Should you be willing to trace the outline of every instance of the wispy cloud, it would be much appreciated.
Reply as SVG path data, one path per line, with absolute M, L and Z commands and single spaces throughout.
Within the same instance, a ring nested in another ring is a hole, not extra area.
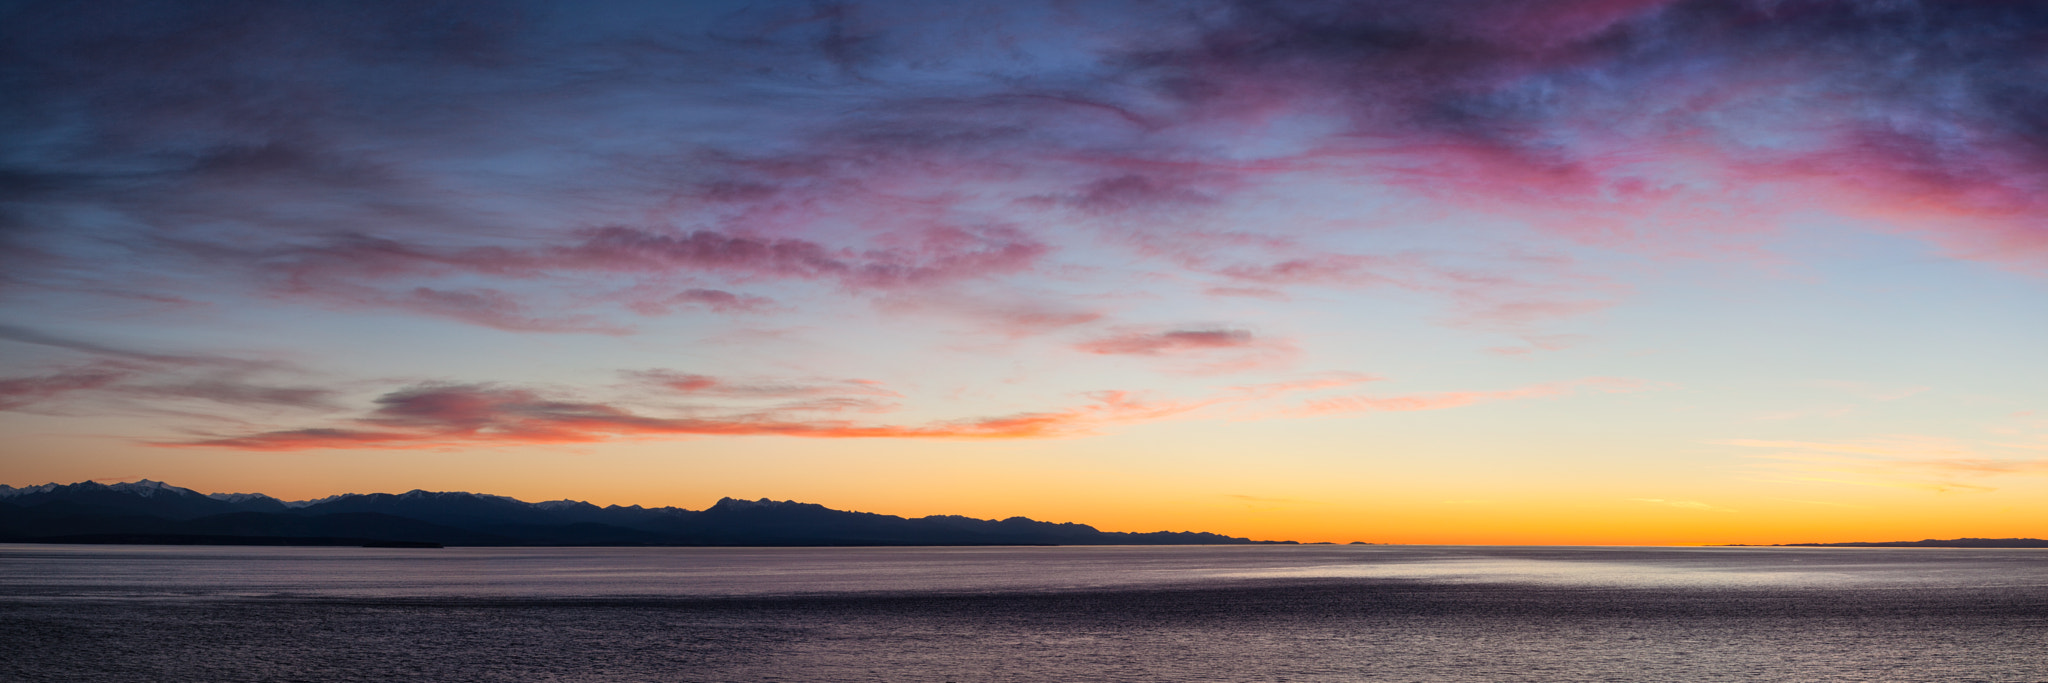
M 1438 410 L 1490 402 L 1562 396 L 1586 389 L 1612 393 L 1638 391 L 1649 387 L 1645 382 L 1618 378 L 1592 378 L 1568 382 L 1548 383 L 1512 389 L 1498 390 L 1436 392 L 1400 395 L 1360 395 L 1313 399 L 1305 402 L 1293 413 L 1299 415 L 1320 415 L 1368 412 L 1397 412 Z
M 110 346 L 14 326 L 0 326 L 0 341 L 42 346 L 67 351 L 69 359 L 53 361 L 57 366 L 35 374 L 0 377 L 0 410 L 48 413 L 97 412 L 134 413 L 161 413 L 170 409 L 164 402 L 199 401 L 221 407 L 311 409 L 329 408 L 339 392 L 325 387 L 276 384 L 278 377 L 304 374 L 286 364 L 207 354 L 154 353 Z M 178 413 L 191 415 L 190 408 L 178 408 Z
M 1083 432 L 1102 425 L 1162 419 L 1194 409 L 1184 404 L 1144 402 L 1122 392 L 1098 392 L 1087 405 L 1065 410 L 911 425 L 870 424 L 808 416 L 811 403 L 709 417 L 655 417 L 613 404 L 560 399 L 526 389 L 476 385 L 425 385 L 390 393 L 376 399 L 377 408 L 348 426 L 294 429 L 162 444 L 168 446 L 202 446 L 271 451 L 346 448 L 439 448 L 471 446 L 585 443 L 631 438 L 710 436 L 786 436 L 816 438 L 967 439 L 1060 437 Z
M 1289 395 L 1340 388 L 1378 379 L 1369 375 L 1341 374 L 1293 381 L 1226 386 L 1199 398 L 1181 399 L 1148 396 L 1143 392 L 1108 390 L 1084 393 L 1080 404 L 1060 409 L 910 424 L 875 423 L 820 417 L 820 412 L 888 412 L 893 406 L 873 403 L 871 397 L 895 396 L 893 392 L 860 380 L 817 384 L 737 384 L 713 377 L 646 370 L 629 376 L 681 394 L 732 399 L 799 399 L 787 402 L 706 404 L 693 407 L 686 416 L 659 415 L 618 402 L 582 400 L 534 389 L 484 384 L 424 384 L 383 394 L 367 414 L 341 425 L 291 429 L 159 443 L 165 446 L 202 446 L 252 450 L 296 450 L 342 448 L 414 448 L 599 442 L 620 439 L 763 435 L 820 438 L 969 439 L 1060 438 L 1094 434 L 1110 427 L 1200 416 L 1228 417 L 1232 409 L 1252 409 Z
M 1167 367 L 1193 374 L 1216 374 L 1241 371 L 1283 364 L 1299 355 L 1299 349 L 1287 340 L 1261 337 L 1246 329 L 1219 326 L 1153 329 L 1126 328 L 1076 344 L 1074 348 L 1089 354 L 1113 356 L 1162 357 L 1174 362 Z
M 1627 501 L 1664 506 L 1688 510 L 1715 512 L 1735 512 L 1735 510 L 1716 506 L 1706 503 L 1697 501 L 1654 498 L 1631 498 Z
M 807 398 L 850 395 L 900 398 L 902 394 L 884 387 L 880 381 L 863 379 L 819 380 L 755 379 L 737 379 L 663 369 L 624 372 L 629 379 L 686 395 L 734 398 Z
M 1177 329 L 1154 332 L 1132 331 L 1086 341 L 1075 346 L 1080 350 L 1098 355 L 1131 355 L 1154 356 L 1165 354 L 1208 351 L 1218 349 L 1237 349 L 1249 347 L 1257 342 L 1250 331 L 1240 329 L 1214 328 L 1210 329 Z
M 886 413 L 894 411 L 896 392 L 859 380 L 818 383 L 736 383 L 721 378 L 668 371 L 640 371 L 627 374 L 636 381 L 680 395 L 722 400 L 688 406 L 686 415 L 663 415 L 618 401 L 590 401 L 528 388 L 486 384 L 423 384 L 383 394 L 369 413 L 342 425 L 292 429 L 159 443 L 164 446 L 199 446 L 254 450 L 293 450 L 343 448 L 424 448 L 602 442 L 607 440 L 704 436 L 784 436 L 814 438 L 970 439 L 1066 438 L 1096 434 L 1112 427 L 1169 420 L 1324 415 L 1341 412 L 1441 410 L 1492 400 L 1562 395 L 1581 385 L 1625 390 L 1628 384 L 1614 380 L 1592 380 L 1503 392 L 1466 392 L 1371 399 L 1382 402 L 1361 408 L 1356 397 L 1310 400 L 1290 408 L 1280 402 L 1292 396 L 1346 388 L 1381 379 L 1370 375 L 1343 373 L 1290 381 L 1225 386 L 1195 398 L 1162 397 L 1139 391 L 1111 390 L 1084 392 L 1080 404 L 1058 409 L 909 424 L 864 422 L 830 417 L 834 413 Z
M 1783 479 L 1919 489 L 1940 492 L 1994 491 L 1994 487 L 1982 482 L 1995 477 L 2011 475 L 2048 475 L 2048 459 L 2011 446 L 1938 437 L 1902 435 L 1841 441 L 1803 441 L 1736 439 L 1718 441 L 1722 445 L 1771 451 L 1767 454 L 1748 456 L 1759 461 L 1757 471 L 1764 476 Z
M 102 364 L 55 371 L 47 374 L 0 379 L 0 410 L 16 410 L 47 402 L 73 392 L 101 389 L 132 376 L 136 370 L 116 364 Z
M 1860 509 L 1867 509 L 1871 506 L 1825 501 L 1819 501 L 1795 499 L 1776 498 L 1775 500 L 1818 506 Z
M 1241 501 L 1256 503 L 1264 503 L 1287 504 L 1307 502 L 1300 499 L 1292 498 L 1285 498 L 1263 497 L 1239 494 L 1226 494 L 1225 497 Z

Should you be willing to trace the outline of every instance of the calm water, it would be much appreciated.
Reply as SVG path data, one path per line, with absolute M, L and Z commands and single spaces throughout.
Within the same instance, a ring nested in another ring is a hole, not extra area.
M 0 681 L 462 680 L 467 681 L 1972 681 L 2048 682 L 2048 550 L 1907 549 L 1334 547 L 643 549 L 481 549 L 215 548 L 0 545 Z

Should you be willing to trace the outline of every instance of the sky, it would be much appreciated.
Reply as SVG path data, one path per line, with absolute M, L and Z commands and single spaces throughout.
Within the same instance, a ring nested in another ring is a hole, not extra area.
M 702 509 L 721 497 L 790 499 L 889 515 L 1028 516 L 1119 531 L 1201 530 L 1255 538 L 1399 543 L 1678 544 L 2048 536 L 2048 5 L 2013 1 L 1614 0 L 1379 2 L 129 2 L 0 2 L 0 484 L 155 479 L 206 492 L 263 492 L 286 499 L 419 489 Z

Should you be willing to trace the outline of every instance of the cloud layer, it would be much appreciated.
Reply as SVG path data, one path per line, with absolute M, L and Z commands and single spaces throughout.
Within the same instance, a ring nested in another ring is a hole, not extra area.
M 671 415 L 657 416 L 623 403 L 581 400 L 528 388 L 488 385 L 423 384 L 378 395 L 370 412 L 340 425 L 279 430 L 161 443 L 157 445 L 268 451 L 379 448 L 439 448 L 587 443 L 655 437 L 784 436 L 813 438 L 990 439 L 1057 438 L 1089 435 L 1110 427 L 1193 417 L 1270 419 L 1354 412 L 1442 410 L 1483 402 L 1566 395 L 1577 385 L 1626 391 L 1630 383 L 1604 379 L 1499 391 L 1365 397 L 1299 398 L 1381 380 L 1369 375 L 1344 374 L 1283 382 L 1225 386 L 1193 399 L 1150 396 L 1142 392 L 1109 390 L 1086 392 L 1078 404 L 1058 409 L 910 424 L 841 417 L 842 412 L 889 413 L 894 406 L 875 404 L 873 397 L 897 397 L 896 393 L 866 381 L 744 383 L 703 375 L 656 370 L 631 372 L 628 376 L 688 396 L 718 399 L 667 410 Z
M 190 443 L 257 449 L 568 442 L 697 435 L 932 438 L 1060 436 L 1230 406 L 1269 415 L 1393 413 L 1622 389 L 1580 366 L 1396 394 L 1300 395 L 1282 404 L 1258 391 L 1314 372 L 1398 372 L 1357 359 L 1400 338 L 1466 335 L 1475 353 L 1528 360 L 1598 342 L 1589 322 L 1639 297 L 1638 283 L 1672 263 L 1781 264 L 1775 241 L 1806 215 L 1924 243 L 1928 252 L 2039 277 L 2048 271 L 2048 8 L 2024 2 L 1733 0 L 1046 2 L 653 3 L 427 2 L 384 6 L 113 1 L 14 3 L 0 13 L 0 275 L 0 302 L 13 320 L 144 326 L 206 316 L 413 323 L 496 339 L 565 338 L 700 352 L 717 374 L 659 371 L 583 377 L 545 391 L 513 370 L 316 379 L 317 370 L 223 353 L 148 354 L 20 329 L 0 336 L 44 354 L 0 366 L 0 409 L 43 413 L 141 410 L 193 403 L 252 410 L 341 411 L 352 388 L 377 387 L 373 406 L 322 427 L 225 431 Z M 895 410 L 930 415 L 953 396 L 1033 385 L 987 403 L 999 417 L 887 422 Z M 781 334 L 813 342 L 803 353 L 709 344 Z M 921 361 L 978 353 L 982 373 L 900 370 Z M 1205 395 L 1191 383 L 1219 378 L 1228 389 Z
M 1280 297 L 1296 286 L 1397 287 L 1440 294 L 1464 316 L 1518 324 L 1596 311 L 1615 294 L 1562 261 L 1520 261 L 1477 243 L 1454 250 L 1364 250 L 1346 228 L 1216 222 L 1303 180 L 1392 189 L 1484 211 L 1510 213 L 1568 242 L 1667 255 L 1703 253 L 1765 227 L 1786 199 L 1880 218 L 1962 255 L 2036 271 L 2048 256 L 2048 134 L 2039 37 L 2048 15 L 2026 3 L 1584 2 L 1452 2 L 1104 4 L 1085 15 L 1049 21 L 1025 6 L 989 12 L 945 4 L 786 5 L 670 13 L 650 4 L 576 22 L 556 6 L 449 3 L 367 9 L 121 2 L 86 13 L 60 2 L 17 6 L 6 25 L 8 158 L 1 160 L 11 287 L 141 292 L 135 272 L 204 268 L 279 296 L 323 305 L 394 310 L 517 332 L 630 332 L 630 313 L 745 312 L 773 299 L 741 287 L 815 283 L 860 296 L 958 289 L 963 283 L 1056 277 L 1106 239 L 1215 293 Z M 621 307 L 589 307 L 598 290 L 632 291 Z M 87 258 L 130 261 L 139 269 L 78 268 Z

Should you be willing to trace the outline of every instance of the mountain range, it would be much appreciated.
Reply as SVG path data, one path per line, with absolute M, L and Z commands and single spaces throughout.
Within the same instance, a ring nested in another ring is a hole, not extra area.
M 401 494 L 347 494 L 306 501 L 286 501 L 257 493 L 207 494 L 147 479 L 138 482 L 51 484 L 19 488 L 0 484 L 0 542 L 216 544 L 220 545 L 509 546 L 757 546 L 994 545 L 1208 545 L 1294 542 L 1258 541 L 1202 532 L 1104 532 L 1084 524 L 1040 522 L 1020 516 L 995 521 L 958 516 L 905 517 L 828 509 L 820 505 L 787 501 L 722 499 L 701 512 L 673 507 L 605 506 L 569 500 L 530 503 L 498 495 L 415 490 Z

